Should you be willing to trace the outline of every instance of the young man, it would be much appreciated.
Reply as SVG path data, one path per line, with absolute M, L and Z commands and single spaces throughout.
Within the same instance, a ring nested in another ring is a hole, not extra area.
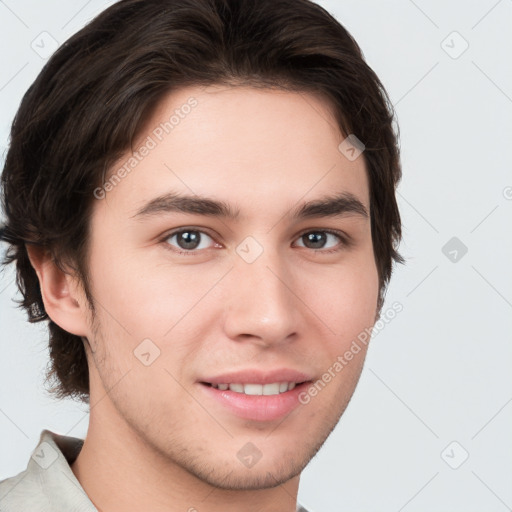
M 384 88 L 345 29 L 322 8 L 306 0 L 122 0 L 105 11 L 56 51 L 23 99 L 13 126 L 3 176 L 3 202 L 7 221 L 2 236 L 11 245 L 7 261 L 16 263 L 23 303 L 31 321 L 47 320 L 55 397 L 77 397 L 90 405 L 89 429 L 85 441 L 44 430 L 25 471 L 0 483 L 0 508 L 4 512 L 23 510 L 257 512 L 291 512 L 304 509 L 296 503 L 300 474 L 334 429 L 352 396 L 362 369 L 370 331 L 381 308 L 401 232 L 395 190 L 401 173 L 392 111 Z

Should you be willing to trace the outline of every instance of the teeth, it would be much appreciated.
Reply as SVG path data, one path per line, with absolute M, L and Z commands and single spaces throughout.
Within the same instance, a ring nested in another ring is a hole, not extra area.
M 262 394 L 265 395 L 275 395 L 279 394 L 280 384 L 278 383 L 272 383 L 270 384 L 266 384 L 262 386 Z
M 210 384 L 215 388 L 223 391 L 228 389 L 234 392 L 241 393 L 248 395 L 275 395 L 286 392 L 295 388 L 296 384 L 295 382 L 275 382 L 277 383 L 261 384 L 243 384 L 237 383 L 229 384 L 225 383 L 217 384 Z
M 263 385 L 259 384 L 245 384 L 244 387 L 244 393 L 247 395 L 262 395 L 263 393 Z

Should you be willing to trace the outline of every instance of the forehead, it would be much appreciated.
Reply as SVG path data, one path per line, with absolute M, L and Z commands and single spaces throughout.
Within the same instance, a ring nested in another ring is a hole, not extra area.
M 345 137 L 340 131 L 328 103 L 316 95 L 288 91 L 215 85 L 206 87 L 198 86 L 182 88 L 164 97 L 142 130 L 133 147 L 135 154 L 128 152 L 111 168 L 110 176 L 122 174 L 107 194 L 108 200 L 99 208 L 118 208 L 128 215 L 132 215 L 151 199 L 168 192 L 204 195 L 234 204 L 243 219 L 246 209 L 258 208 L 260 215 L 277 213 L 284 208 L 293 206 L 301 199 L 313 199 L 328 194 L 350 192 L 368 207 L 368 187 L 365 162 L 363 156 L 351 161 L 337 148 Z

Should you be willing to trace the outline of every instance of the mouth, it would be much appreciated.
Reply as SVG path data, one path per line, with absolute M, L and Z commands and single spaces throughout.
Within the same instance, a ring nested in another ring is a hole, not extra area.
M 286 417 L 301 405 L 299 397 L 313 381 L 311 380 L 281 381 L 262 383 L 247 382 L 243 383 L 212 382 L 204 381 L 198 382 L 199 386 L 207 401 L 214 410 L 218 410 L 220 414 L 229 416 L 261 423 L 281 420 Z

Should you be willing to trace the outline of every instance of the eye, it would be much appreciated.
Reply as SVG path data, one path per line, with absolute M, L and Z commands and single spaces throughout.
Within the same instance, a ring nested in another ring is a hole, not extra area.
M 209 248 L 210 247 L 207 242 L 208 240 L 213 240 L 209 235 L 202 231 L 195 229 L 185 228 L 174 232 L 166 236 L 163 241 L 164 241 L 169 249 L 184 255 L 193 255 L 200 250 Z M 170 248 L 169 245 L 173 245 L 170 241 L 175 238 L 176 240 L 177 248 Z
M 213 238 L 202 230 L 191 228 L 182 228 L 164 236 L 162 240 L 165 248 L 181 255 L 192 256 L 199 255 L 202 251 L 213 247 L 211 244 Z M 324 253 L 331 253 L 339 251 L 349 245 L 349 241 L 344 233 L 334 230 L 318 229 L 320 230 L 310 230 L 302 233 L 298 239 L 300 241 L 305 240 L 305 245 L 300 246 L 305 248 Z M 335 242 L 326 248 L 324 247 L 330 239 Z M 222 247 L 218 243 L 216 247 Z
M 348 241 L 344 235 L 344 234 L 335 230 L 311 230 L 301 234 L 298 240 L 304 240 L 306 244 L 303 247 L 315 250 L 320 250 L 325 253 L 330 253 L 338 251 L 348 245 Z M 337 240 L 337 243 L 325 249 L 325 245 L 329 238 Z

